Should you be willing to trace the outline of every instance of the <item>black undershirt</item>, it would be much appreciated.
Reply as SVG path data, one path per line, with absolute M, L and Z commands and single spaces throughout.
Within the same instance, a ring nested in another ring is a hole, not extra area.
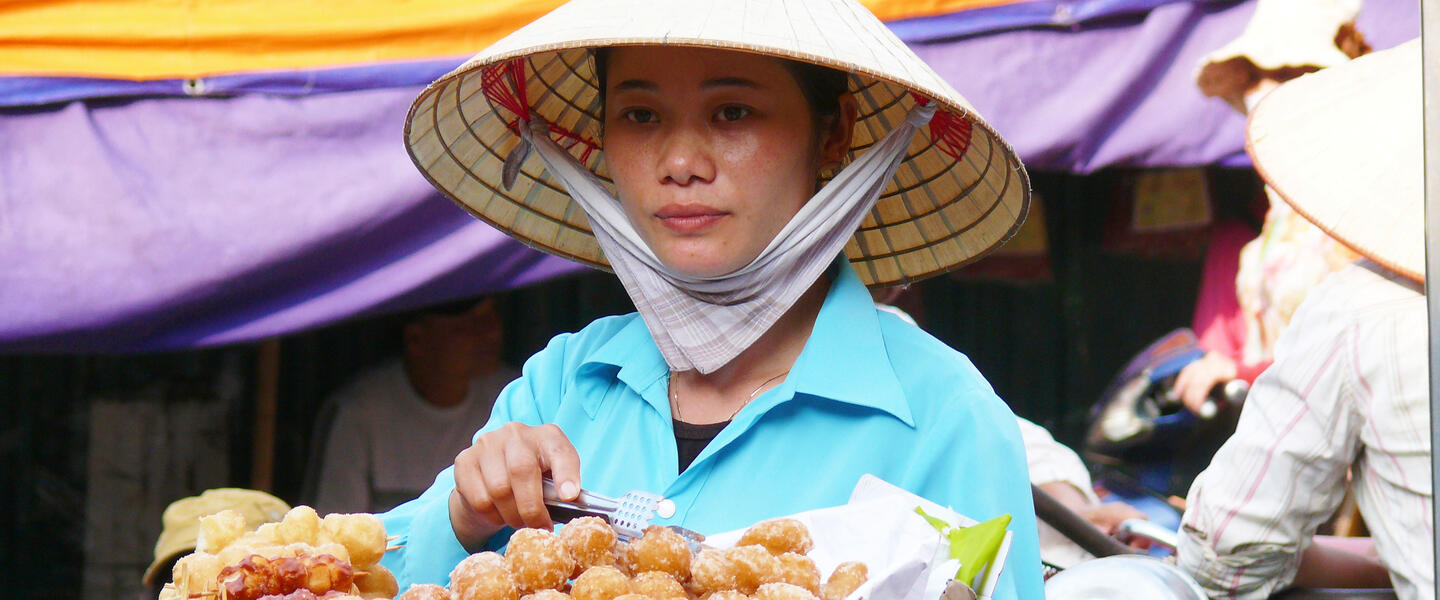
M 729 421 L 711 424 L 697 425 L 676 420 L 672 422 L 676 442 L 679 468 L 679 472 L 683 473 L 708 444 L 728 425 Z

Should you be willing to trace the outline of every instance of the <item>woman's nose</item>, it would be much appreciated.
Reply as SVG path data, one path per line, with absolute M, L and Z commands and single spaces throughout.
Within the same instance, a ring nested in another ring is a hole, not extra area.
M 708 137 L 703 132 L 693 127 L 677 127 L 666 136 L 659 163 L 661 182 L 682 185 L 712 182 L 715 176 L 715 164 L 712 158 Z

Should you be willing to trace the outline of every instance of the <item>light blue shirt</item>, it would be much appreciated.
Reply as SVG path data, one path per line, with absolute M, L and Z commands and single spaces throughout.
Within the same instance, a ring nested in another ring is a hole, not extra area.
M 599 319 L 577 333 L 559 335 L 525 364 L 522 377 L 504 389 L 482 434 L 513 420 L 532 425 L 554 423 L 566 433 L 581 457 L 581 486 L 600 494 L 618 495 L 635 488 L 657 492 L 674 501 L 678 512 L 661 524 L 676 524 L 708 534 L 742 528 L 763 519 L 845 503 L 860 476 L 867 472 L 979 521 L 1009 513 L 1014 540 L 994 598 L 1043 599 L 1035 518 L 1022 442 L 1012 414 L 966 357 L 893 315 L 879 313 L 852 267 L 842 261 L 807 343 L 785 381 L 746 405 L 684 472 L 680 474 L 667 390 L 668 368 L 642 320 L 635 314 Z M 382 515 L 387 530 L 404 548 L 388 553 L 382 563 L 395 572 L 403 590 L 413 583 L 447 584 L 450 569 L 468 554 L 456 539 L 448 519 L 448 500 L 455 483 L 449 468 L 418 498 Z

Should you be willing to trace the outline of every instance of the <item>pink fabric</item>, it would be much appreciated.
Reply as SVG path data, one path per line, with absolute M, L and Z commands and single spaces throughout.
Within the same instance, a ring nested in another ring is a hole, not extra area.
M 1213 224 L 1192 325 L 1197 335 L 1200 347 L 1206 351 L 1222 354 L 1237 362 L 1240 377 L 1251 383 L 1265 365 L 1243 365 L 1242 359 L 1246 330 L 1236 291 L 1236 279 L 1241 249 L 1257 234 L 1240 221 L 1225 221 Z

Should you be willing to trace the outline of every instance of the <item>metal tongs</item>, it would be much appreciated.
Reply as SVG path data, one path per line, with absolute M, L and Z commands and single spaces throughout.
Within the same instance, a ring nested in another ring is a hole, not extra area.
M 617 498 L 612 498 L 581 489 L 577 499 L 573 501 L 562 500 L 552 479 L 545 477 L 542 481 L 543 497 L 552 519 L 556 522 L 566 522 L 582 516 L 595 516 L 603 519 L 610 524 L 620 538 L 626 541 L 641 537 L 646 529 L 656 517 L 663 519 L 673 517 L 677 509 L 673 502 L 658 494 L 641 490 L 632 490 Z M 685 538 L 693 551 L 698 551 L 705 538 L 703 534 L 682 527 L 666 526 Z

